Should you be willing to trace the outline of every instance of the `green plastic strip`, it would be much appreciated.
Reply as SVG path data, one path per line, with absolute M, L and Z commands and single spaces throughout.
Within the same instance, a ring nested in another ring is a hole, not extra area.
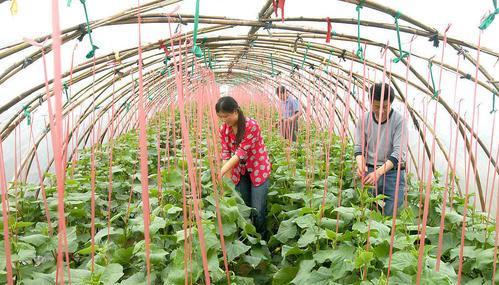
M 307 45 L 303 59 L 301 65 L 301 69 L 303 69 L 305 61 L 306 61 L 308 54 L 309 49 L 311 44 L 312 43 L 308 42 Z
M 27 124 L 28 126 L 31 125 L 31 114 L 29 110 L 29 106 L 25 106 L 27 105 L 23 106 L 23 113 L 27 120 Z
M 195 56 L 199 58 L 202 57 L 203 53 L 201 49 L 197 44 L 196 42 L 197 40 L 198 29 L 199 19 L 199 6 L 200 0 L 196 0 L 196 6 L 194 23 L 193 38 L 193 46 L 192 51 Z
M 402 46 L 401 42 L 399 25 L 398 20 L 400 18 L 401 14 L 399 11 L 397 11 L 395 16 L 395 20 L 397 36 L 399 49 L 399 57 L 398 57 L 394 59 L 393 60 L 394 63 L 397 63 L 403 59 L 409 56 L 409 53 L 405 51 L 402 50 Z
M 363 55 L 363 50 L 360 41 L 360 11 L 363 7 L 364 0 L 363 2 L 363 0 L 359 2 L 360 3 L 356 6 L 357 16 L 357 30 L 358 34 L 357 41 L 357 47 L 356 56 L 362 61 L 364 60 Z
M 63 90 L 65 94 L 67 102 L 70 102 L 71 98 L 69 97 L 68 88 L 67 82 L 64 82 L 63 85 Z
M 495 108 L 495 104 L 497 93 L 494 91 L 492 94 L 492 109 L 490 113 L 492 114 L 493 113 L 497 111 L 496 106 Z
M 433 90 L 433 94 L 432 99 L 436 99 L 436 98 L 438 95 L 438 90 L 436 90 L 435 80 L 434 79 L 432 67 L 433 67 L 432 61 L 430 59 L 429 64 L 430 74 Z
M 497 0 L 493 0 L 494 10 L 494 11 L 489 14 L 481 23 L 479 27 L 480 30 L 484 30 L 487 29 L 494 20 L 496 15 L 498 15 L 499 14 L 499 10 L 497 6 Z
M 333 49 L 331 49 L 330 52 L 329 56 L 327 60 L 328 65 L 329 64 L 331 64 L 331 58 L 333 54 Z M 328 73 L 327 68 L 327 64 L 326 64 L 325 68 L 323 70 L 327 75 Z
M 80 0 L 80 1 L 83 6 L 85 14 L 87 30 L 87 33 L 89 37 L 91 46 L 91 50 L 87 53 L 86 58 L 89 59 L 95 56 L 95 52 L 98 48 L 97 46 L 93 44 L 92 35 L 91 37 L 92 30 L 91 32 L 90 26 L 87 9 L 86 4 L 86 0 Z

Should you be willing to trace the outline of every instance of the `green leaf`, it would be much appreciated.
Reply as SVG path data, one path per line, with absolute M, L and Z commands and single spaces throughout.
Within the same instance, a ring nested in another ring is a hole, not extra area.
M 299 264 L 299 269 L 295 277 L 292 281 L 293 284 L 298 285 L 304 285 L 308 284 L 307 281 L 310 280 L 311 276 L 311 272 L 315 265 L 315 261 L 313 260 L 302 260 Z
M 165 184 L 165 186 L 176 187 L 182 187 L 184 177 L 181 172 L 178 168 L 174 168 L 176 169 L 167 170 L 163 170 L 162 173 L 163 177 L 163 181 Z
M 249 264 L 254 268 L 255 268 L 261 263 L 262 259 L 261 257 L 257 257 L 250 255 L 244 255 L 243 258 L 243 260 Z
M 150 257 L 151 263 L 156 264 L 160 264 L 158 263 L 164 262 L 167 252 L 161 247 L 160 247 L 156 244 L 151 244 L 151 250 Z
M 238 257 L 242 254 L 247 252 L 251 247 L 246 245 L 240 241 L 236 240 L 228 244 L 226 244 L 227 257 L 229 262 L 233 261 L 236 257 Z
M 253 278 L 249 277 L 235 276 L 232 283 L 230 284 L 241 285 L 255 285 Z
M 21 242 L 20 241 L 17 245 L 17 249 L 18 249 L 17 253 L 18 259 L 17 261 L 22 262 L 29 262 L 36 257 L 36 252 L 35 247 L 27 243 Z M 13 257 L 13 261 L 14 263 L 14 259 Z
M 481 251 L 473 267 L 483 272 L 493 267 L 494 257 L 494 248 L 488 248 L 488 249 Z
M 5 270 L 4 269 L 6 268 L 6 259 L 5 252 L 4 241 L 3 239 L 0 243 L 0 272 Z
M 447 212 L 446 210 L 445 219 L 452 224 L 456 224 L 457 225 L 461 224 L 463 220 L 463 216 L 458 213 L 454 210 L 453 209 L 449 209 Z
M 450 280 L 450 278 L 443 273 L 441 272 L 437 272 L 433 270 L 426 270 L 428 269 L 422 271 L 420 284 L 444 285 L 456 284 Z
M 352 225 L 352 230 L 357 231 L 360 233 L 364 234 L 368 232 L 368 227 L 366 223 L 364 222 L 357 222 Z
M 314 254 L 313 258 L 318 264 L 322 264 L 329 260 L 331 263 L 331 269 L 333 273 L 333 279 L 338 280 L 342 278 L 349 272 L 353 270 L 354 248 L 350 246 L 346 245 L 342 245 L 335 249 L 320 250 Z
M 236 233 L 238 229 L 237 224 L 235 223 L 223 223 L 222 225 L 223 235 L 226 236 L 230 236 Z M 217 234 L 219 234 L 219 230 L 218 223 L 215 224 L 216 228 Z
M 464 246 L 463 249 L 463 257 L 470 258 L 476 258 L 479 253 L 480 252 L 476 250 L 475 246 Z M 451 259 L 458 258 L 460 254 L 460 250 L 461 248 L 459 245 L 458 247 L 451 250 L 450 253 L 450 257 Z
M 284 244 L 288 242 L 288 240 L 289 240 L 295 237 L 297 233 L 297 228 L 295 224 L 291 220 L 288 220 L 281 222 L 277 233 L 275 236 L 277 240 Z
M 346 245 L 341 245 L 336 248 L 337 249 L 320 250 L 316 253 L 314 255 L 314 259 L 319 263 L 323 263 L 327 260 L 331 261 L 332 263 L 336 263 L 344 261 L 351 260 L 353 261 L 354 257 L 354 248 L 350 246 Z
M 307 214 L 307 215 L 299 217 L 295 219 L 295 223 L 301 228 L 307 228 L 315 225 L 315 217 L 311 214 Z
M 77 251 L 76 253 L 80 255 L 87 255 L 91 254 L 92 248 L 91 244 L 90 246 L 87 247 Z M 98 245 L 94 245 L 94 251 L 97 251 L 99 247 Z
M 24 236 L 19 238 L 19 240 L 26 242 L 35 246 L 38 247 L 45 243 L 49 242 L 50 238 L 46 235 L 38 234 L 34 234 L 32 235 Z
M 91 277 L 91 273 L 89 270 L 79 269 L 71 269 L 71 278 L 72 284 L 88 284 Z M 55 278 L 55 271 L 54 273 L 53 272 Z
M 145 272 L 138 272 L 136 273 L 120 283 L 122 285 L 146 285 L 147 283 L 147 279 L 144 273 Z
M 344 226 L 345 222 L 340 219 L 334 219 L 323 217 L 320 224 L 322 228 L 329 229 L 329 230 L 336 231 L 336 227 L 338 223 L 338 229 L 340 230 Z
M 391 268 L 394 270 L 402 271 L 406 270 L 405 269 L 410 267 L 415 268 L 417 264 L 417 258 L 412 254 L 408 252 L 402 251 L 398 251 L 392 254 Z M 386 267 L 389 265 L 387 264 L 384 266 Z
M 35 223 L 31 222 L 24 222 L 20 221 L 22 222 L 16 222 L 14 225 L 14 229 L 19 229 L 32 226 Z
M 133 255 L 133 247 L 129 247 L 127 248 L 120 248 L 115 251 L 112 257 L 112 262 L 114 263 L 118 263 L 124 266 L 130 265 L 129 264 Z
M 315 243 L 317 240 L 318 228 L 316 227 L 314 228 L 308 228 L 305 233 L 301 236 L 300 237 L 297 243 L 299 247 L 306 247 L 310 244 Z
M 151 221 L 149 230 L 151 235 L 155 234 L 161 229 L 165 228 L 166 224 L 166 222 L 162 217 L 151 215 Z
M 280 269 L 274 274 L 272 281 L 272 285 L 285 285 L 290 284 L 291 280 L 293 280 L 298 272 L 298 268 L 296 267 L 284 267 Z
M 318 284 L 316 285 L 323 284 L 327 284 L 330 282 L 326 282 L 332 280 L 333 276 L 333 271 L 329 268 L 324 267 L 320 267 L 317 271 L 313 271 L 310 279 L 308 280 L 309 284 Z
M 220 211 L 223 218 L 224 223 L 231 223 L 236 222 L 239 216 L 239 211 L 237 206 L 229 206 L 222 204 L 220 206 Z
M 106 266 L 100 278 L 100 282 L 101 282 L 105 285 L 111 285 L 116 283 L 124 274 L 122 265 L 114 263 L 115 264 L 110 264 Z
M 78 244 L 76 231 L 76 227 L 75 226 L 67 228 L 66 235 L 67 240 L 68 244 L 68 251 L 71 252 L 75 252 L 78 248 Z
M 294 255 L 299 255 L 303 254 L 303 250 L 298 247 L 292 247 L 287 245 L 283 245 L 282 248 L 282 256 L 285 257 L 291 256 Z
M 99 231 L 94 237 L 95 242 L 96 244 L 100 242 L 103 237 L 106 237 L 106 241 L 107 241 L 108 229 L 107 227 L 100 230 Z M 123 235 L 123 229 L 115 229 L 114 227 L 110 227 L 109 230 L 109 232 L 110 236 L 117 235 Z
M 333 210 L 334 212 L 338 212 L 343 219 L 347 221 L 350 221 L 354 219 L 356 212 L 356 211 L 354 208 L 350 207 L 346 207 L 340 206 L 342 207 L 338 207 Z
M 440 264 L 440 268 L 439 272 L 436 272 L 436 258 L 435 258 L 428 256 L 425 260 L 425 265 L 423 271 L 424 272 L 430 272 L 434 274 L 434 280 L 445 280 L 445 282 L 441 283 L 437 283 L 440 284 L 453 284 L 457 283 L 457 275 L 452 265 L 452 264 L 441 261 Z M 432 280 L 432 277 L 429 277 L 429 280 Z M 453 282 L 449 281 L 453 279 Z M 447 282 L 449 283 L 444 283 Z
M 182 208 L 169 204 L 164 207 L 164 208 L 167 212 L 167 214 L 172 215 L 176 214 L 177 213 L 182 212 Z
M 119 165 L 113 165 L 112 169 L 112 173 L 114 174 L 119 173 L 124 173 L 127 171 Z
M 369 266 L 371 262 L 374 258 L 374 253 L 370 251 L 367 251 L 363 249 L 358 249 L 354 260 L 354 264 L 355 268 L 360 268 L 365 266 Z

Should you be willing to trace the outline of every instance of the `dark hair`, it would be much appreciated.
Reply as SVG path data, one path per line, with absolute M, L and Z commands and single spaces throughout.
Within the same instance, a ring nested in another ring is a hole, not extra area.
M 233 97 L 229 96 L 224 96 L 219 99 L 215 106 L 216 113 L 232 113 L 237 112 L 238 114 L 237 132 L 236 137 L 236 145 L 239 145 L 243 138 L 245 133 L 246 119 L 242 111 L 237 102 Z
M 276 89 L 276 94 L 280 95 L 281 94 L 282 94 L 287 91 L 286 87 L 283 85 L 279 85 Z
M 369 93 L 370 98 L 376 101 L 381 101 L 382 96 L 383 94 L 383 99 L 385 102 L 389 99 L 391 104 L 395 99 L 394 90 L 389 84 L 385 83 L 376 83 L 375 85 L 370 88 Z

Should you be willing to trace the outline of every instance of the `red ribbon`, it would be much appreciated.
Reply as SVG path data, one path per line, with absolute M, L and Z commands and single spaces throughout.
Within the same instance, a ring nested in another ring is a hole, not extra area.
M 170 53 L 170 52 L 167 48 L 164 40 L 161 40 L 157 43 L 159 43 L 159 48 L 163 49 L 167 57 Z
M 332 27 L 330 18 L 328 17 L 326 18 L 327 24 L 327 28 L 326 43 L 330 43 Z
M 277 16 L 277 5 L 276 0 L 273 0 L 273 8 L 276 18 Z
M 281 14 L 282 22 L 284 22 L 284 8 L 285 0 L 278 0 L 278 8 L 281 9 Z

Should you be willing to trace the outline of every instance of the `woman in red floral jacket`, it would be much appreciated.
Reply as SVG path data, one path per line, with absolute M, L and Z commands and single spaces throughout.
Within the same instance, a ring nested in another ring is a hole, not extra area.
M 220 128 L 220 134 L 222 149 L 221 157 L 224 162 L 221 172 L 222 177 L 229 174 L 246 205 L 256 209 L 256 215 L 252 218 L 256 229 L 263 237 L 266 232 L 266 208 L 267 196 L 271 166 L 258 123 L 253 119 L 245 116 L 235 99 L 229 96 L 220 97 L 215 107 L 217 116 L 224 122 Z

